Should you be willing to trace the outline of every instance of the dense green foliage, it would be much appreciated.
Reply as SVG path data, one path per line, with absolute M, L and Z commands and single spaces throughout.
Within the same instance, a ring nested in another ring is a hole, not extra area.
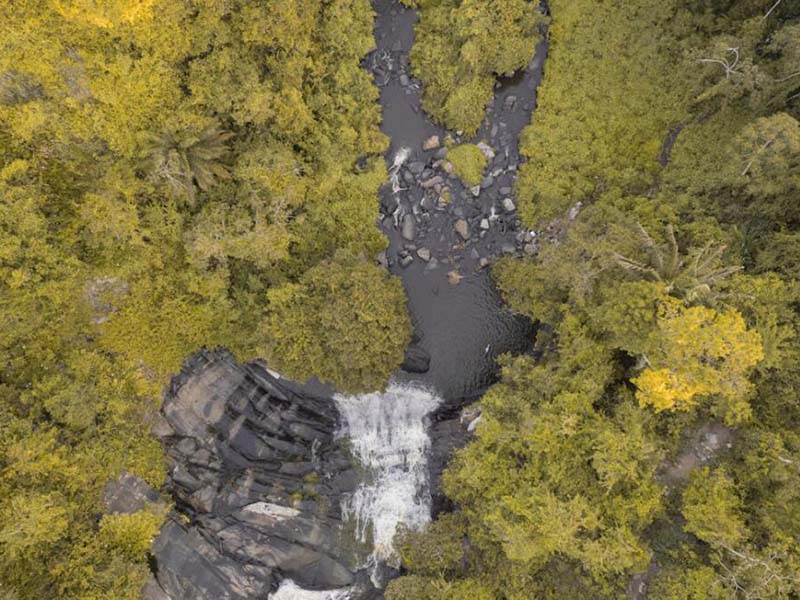
M 496 75 L 509 74 L 528 64 L 533 56 L 543 18 L 536 3 L 522 0 L 403 0 L 407 4 L 419 7 L 421 15 L 411 56 L 412 68 L 423 83 L 423 106 L 428 114 L 451 130 L 474 134 L 484 118 L 485 106 L 492 98 Z
M 538 110 L 525 136 L 526 163 L 517 186 L 522 213 L 530 226 L 551 225 L 536 258 L 505 258 L 493 272 L 512 309 L 545 323 L 536 340 L 542 358 L 506 358 L 502 380 L 480 402 L 482 417 L 475 440 L 457 455 L 445 475 L 445 490 L 457 509 L 436 521 L 425 533 L 405 533 L 398 539 L 408 575 L 391 584 L 387 599 L 474 597 L 512 600 L 623 597 L 634 575 L 648 573 L 650 599 L 793 598 L 800 596 L 800 326 L 797 260 L 800 256 L 800 216 L 796 203 L 800 181 L 800 11 L 795 3 L 781 3 L 764 19 L 773 3 L 748 0 L 597 2 L 552 0 L 551 53 Z M 678 124 L 684 125 L 672 149 L 661 146 Z M 709 442 L 709 430 L 723 436 L 718 447 Z
M 102 485 L 125 469 L 157 486 L 164 478 L 162 451 L 149 431 L 166 380 L 189 354 L 204 346 L 226 345 L 244 359 L 281 347 L 272 329 L 287 304 L 324 303 L 308 295 L 331 259 L 354 262 L 369 259 L 386 244 L 374 224 L 377 217 L 376 190 L 385 177 L 376 89 L 359 62 L 372 46 L 372 13 L 367 0 L 232 0 L 27 0 L 0 4 L 0 355 L 3 365 L 0 384 L 0 593 L 5 598 L 134 598 L 147 571 L 145 552 L 159 519 L 147 513 L 123 517 L 102 516 Z M 344 314 L 359 320 L 345 338 L 341 326 L 302 330 L 328 351 L 309 366 L 316 373 L 353 388 L 377 383 L 399 363 L 409 329 L 398 284 L 371 267 L 361 266 Z M 382 343 L 385 349 L 367 354 L 352 349 Z M 376 339 L 386 326 L 395 329 L 391 338 Z M 330 275 L 345 290 L 341 271 Z
M 405 300 L 402 284 L 379 267 L 365 262 L 324 262 L 306 272 L 298 283 L 287 284 L 269 290 L 269 313 L 265 322 L 266 358 L 294 379 L 304 380 L 314 375 L 335 385 L 337 389 L 346 392 L 360 392 L 382 388 L 388 378 L 387 366 L 396 365 L 402 362 L 405 348 L 410 341 L 411 322 L 403 308 Z

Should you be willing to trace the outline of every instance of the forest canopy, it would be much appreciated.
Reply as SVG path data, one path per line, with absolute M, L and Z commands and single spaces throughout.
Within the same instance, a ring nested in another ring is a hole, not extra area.
M 360 62 L 373 45 L 373 13 L 367 0 L 289 0 L 281 2 L 180 0 L 33 0 L 1 3 L 0 12 L 0 352 L 4 366 L 0 378 L 0 595 L 18 598 L 136 598 L 148 571 L 146 552 L 164 514 L 155 509 L 127 517 L 102 516 L 102 490 L 106 482 L 127 471 L 159 487 L 165 476 L 161 445 L 148 433 L 159 407 L 163 386 L 189 355 L 203 347 L 227 346 L 242 360 L 267 354 L 282 343 L 270 325 L 281 321 L 283 306 L 323 302 L 331 296 L 317 288 L 327 281 L 338 291 L 352 271 L 361 294 L 348 295 L 345 318 L 358 314 L 362 325 L 346 340 L 339 329 L 321 328 L 312 332 L 327 353 L 301 374 L 283 354 L 280 364 L 303 378 L 314 374 L 352 389 L 380 387 L 400 362 L 411 329 L 399 283 L 371 264 L 386 242 L 375 226 L 378 213 L 377 190 L 386 177 L 382 154 L 388 142 L 379 129 L 378 92 Z M 374 348 L 370 353 L 351 351 L 367 342 Z M 348 363 L 329 361 L 346 354 Z
M 800 403 L 797 257 L 800 96 L 800 12 L 796 3 L 751 0 L 598 2 L 551 1 L 550 48 L 536 112 L 521 145 L 526 158 L 515 189 L 526 226 L 538 233 L 539 249 L 535 258 L 503 258 L 492 272 L 511 309 L 540 322 L 536 359 L 505 357 L 502 380 L 482 398 L 475 440 L 455 455 L 444 476 L 444 490 L 453 505 L 423 533 L 405 532 L 397 540 L 408 573 L 389 584 L 388 600 L 472 598 L 512 599 L 621 598 L 640 585 L 652 599 L 793 598 L 800 595 Z
M 443 477 L 444 509 L 424 532 L 402 531 L 396 540 L 403 576 L 389 583 L 386 600 L 510 600 L 623 597 L 635 582 L 654 600 L 800 597 L 800 78 L 800 6 L 788 0 L 549 0 L 547 10 L 528 0 L 403 0 L 421 13 L 410 63 L 423 88 L 423 107 L 435 121 L 469 137 L 478 130 L 498 79 L 528 65 L 547 27 L 549 54 L 532 124 L 525 130 L 515 198 L 524 227 L 538 240 L 535 256 L 506 256 L 491 271 L 510 309 L 539 323 L 534 355 L 501 358 L 502 377 L 476 405 L 481 415 L 471 442 L 456 453 Z M 380 388 L 401 362 L 412 331 L 401 284 L 373 260 L 388 244 L 376 226 L 379 188 L 387 179 L 378 90 L 361 62 L 374 45 L 372 9 L 368 0 L 25 0 L 0 3 L 0 495 L 0 596 L 7 598 L 137 598 L 149 572 L 148 551 L 170 506 L 155 501 L 130 514 L 112 514 L 102 499 L 105 485 L 128 472 L 159 488 L 166 478 L 163 450 L 151 432 L 168 379 L 199 348 L 226 346 L 242 361 L 260 357 L 292 378 L 317 377 L 349 393 Z M 476 145 L 449 148 L 453 169 L 467 183 L 479 182 L 487 161 Z
M 451 130 L 473 135 L 483 121 L 486 106 L 493 97 L 494 83 L 498 75 L 510 75 L 527 65 L 533 58 L 536 46 L 541 37 L 541 25 L 546 21 L 537 4 L 526 0 L 402 0 L 406 4 L 420 8 L 420 20 L 415 30 L 416 40 L 411 53 L 411 62 L 414 73 L 423 82 L 423 107 L 428 114 Z

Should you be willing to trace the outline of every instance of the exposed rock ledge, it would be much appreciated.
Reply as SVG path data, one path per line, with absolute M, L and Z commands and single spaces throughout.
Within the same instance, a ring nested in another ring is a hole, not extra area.
M 156 577 L 143 591 L 149 600 L 264 599 L 285 578 L 290 578 L 306 589 L 329 589 L 355 585 L 354 599 L 380 597 L 360 568 L 369 550 L 357 547 L 352 529 L 342 521 L 341 496 L 354 490 L 360 481 L 360 473 L 353 467 L 346 446 L 334 436 L 339 427 L 339 416 L 333 400 L 310 393 L 309 389 L 275 377 L 259 364 L 241 365 L 225 350 L 203 351 L 191 358 L 173 381 L 162 408 L 164 419 L 154 430 L 163 441 L 170 461 L 169 486 L 177 507 L 154 543 L 153 552 L 157 564 Z M 434 440 L 431 465 L 435 482 L 451 450 L 467 441 L 467 423 L 461 423 L 459 411 L 452 406 L 431 425 Z
M 342 533 L 339 495 L 352 490 L 359 480 L 346 452 L 334 438 L 339 419 L 332 401 L 300 392 L 290 384 L 277 379 L 259 365 L 240 365 L 224 349 L 197 353 L 175 378 L 163 406 L 164 421 L 157 428 L 171 462 L 170 485 L 179 510 L 164 527 L 154 546 L 158 584 L 172 599 L 236 599 L 265 598 L 280 578 L 289 577 L 311 590 L 351 585 L 355 580 L 358 554 Z M 158 590 L 151 583 L 147 592 L 158 598 Z

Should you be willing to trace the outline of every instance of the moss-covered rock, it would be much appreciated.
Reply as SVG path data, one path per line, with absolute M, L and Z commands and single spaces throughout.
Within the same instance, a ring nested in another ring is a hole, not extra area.
M 472 144 L 461 144 L 450 149 L 448 153 L 448 159 L 453 166 L 456 174 L 468 185 L 473 186 L 480 184 L 483 174 L 488 162 L 487 158 L 477 146 Z

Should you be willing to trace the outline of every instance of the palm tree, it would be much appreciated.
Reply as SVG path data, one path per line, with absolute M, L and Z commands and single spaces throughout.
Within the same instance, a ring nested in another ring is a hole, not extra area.
M 192 204 L 195 200 L 196 188 L 206 192 L 215 185 L 218 179 L 230 179 L 230 172 L 220 161 L 230 151 L 227 143 L 234 135 L 220 128 L 217 123 L 206 128 L 198 135 L 187 133 L 180 134 L 173 132 L 150 136 L 147 144 L 146 153 L 150 169 L 155 177 L 166 182 L 173 191 L 187 197 Z
M 659 246 L 638 222 L 637 227 L 646 255 L 644 260 L 638 261 L 614 252 L 616 263 L 625 270 L 638 276 L 665 284 L 667 292 L 682 298 L 690 303 L 713 303 L 720 295 L 711 289 L 718 282 L 741 270 L 742 266 L 724 266 L 721 261 L 726 245 L 716 245 L 710 242 L 700 249 L 691 249 L 682 255 L 672 225 L 666 226 L 667 242 Z

